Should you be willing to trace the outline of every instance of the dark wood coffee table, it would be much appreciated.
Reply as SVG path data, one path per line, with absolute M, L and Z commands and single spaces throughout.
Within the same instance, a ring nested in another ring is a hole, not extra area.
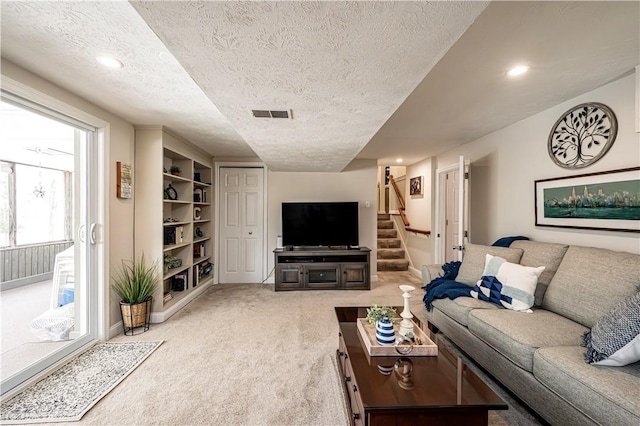
M 458 358 L 444 347 L 440 345 L 438 356 L 390 357 L 370 356 L 364 347 L 356 325 L 356 319 L 366 317 L 366 307 L 336 307 L 335 311 L 340 324 L 338 359 L 354 425 L 376 426 L 433 425 L 488 425 L 488 410 L 504 410 L 508 408 L 504 401 L 496 394 Z

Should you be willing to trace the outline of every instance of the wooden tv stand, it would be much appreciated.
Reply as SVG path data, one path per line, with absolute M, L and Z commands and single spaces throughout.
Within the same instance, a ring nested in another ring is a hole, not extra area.
M 298 290 L 324 290 L 329 289 L 352 290 L 370 290 L 370 249 L 366 247 L 355 249 L 310 248 L 300 249 L 291 249 L 281 248 L 274 250 L 275 258 L 275 291 Z

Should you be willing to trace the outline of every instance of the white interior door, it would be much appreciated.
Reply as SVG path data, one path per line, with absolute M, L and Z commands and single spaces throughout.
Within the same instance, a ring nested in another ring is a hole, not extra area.
M 443 263 L 462 259 L 462 248 L 468 237 L 469 229 L 468 225 L 469 201 L 469 164 L 465 162 L 464 157 L 461 156 L 457 164 L 437 170 L 436 218 L 437 236 L 435 259 L 435 263 Z
M 446 173 L 445 177 L 446 183 L 445 216 L 445 233 L 445 249 L 444 253 L 445 257 L 444 262 L 450 262 L 459 259 L 459 253 L 458 246 L 460 245 L 459 240 L 461 233 L 459 215 L 460 210 L 459 201 L 459 170 L 453 170 Z
M 458 260 L 462 262 L 465 232 L 465 221 L 467 208 L 466 197 L 466 184 L 468 181 L 468 174 L 465 165 L 464 156 L 459 156 L 458 178 L 457 185 L 458 183 L 457 200 L 457 204 L 456 206 L 458 218 L 456 225 L 457 225 L 457 240 Z
M 263 279 L 264 216 L 264 168 L 243 168 L 221 167 L 220 171 L 219 186 L 219 223 L 220 265 L 218 278 L 220 283 L 260 283 Z

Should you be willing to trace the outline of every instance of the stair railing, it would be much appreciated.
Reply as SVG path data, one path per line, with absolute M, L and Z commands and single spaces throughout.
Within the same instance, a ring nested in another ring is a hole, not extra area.
M 430 231 L 425 230 L 421 230 L 410 227 L 410 223 L 405 213 L 406 205 L 403 197 L 394 179 L 393 175 L 389 175 L 389 180 L 393 188 L 397 198 L 400 206 L 398 210 L 404 226 L 406 231 L 417 234 L 422 234 L 428 236 L 430 235 Z

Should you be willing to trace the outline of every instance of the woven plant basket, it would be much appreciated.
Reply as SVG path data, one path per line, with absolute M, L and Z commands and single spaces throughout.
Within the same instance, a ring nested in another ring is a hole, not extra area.
M 124 328 L 132 328 L 139 327 L 148 325 L 150 319 L 152 299 L 150 297 L 147 301 L 137 304 L 129 304 L 121 301 L 120 304 Z

